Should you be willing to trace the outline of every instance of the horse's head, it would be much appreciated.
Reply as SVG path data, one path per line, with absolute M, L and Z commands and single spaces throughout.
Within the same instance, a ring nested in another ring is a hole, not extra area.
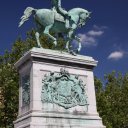
M 87 19 L 91 17 L 90 16 L 91 12 L 89 12 L 86 10 L 84 10 L 84 11 L 80 13 L 79 20 L 80 18 L 79 22 L 80 21 L 78 26 L 81 27 L 85 25 Z

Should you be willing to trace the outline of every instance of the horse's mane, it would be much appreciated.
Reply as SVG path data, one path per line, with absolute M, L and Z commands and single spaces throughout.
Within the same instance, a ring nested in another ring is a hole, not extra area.
M 88 11 L 82 8 L 74 8 L 70 10 L 69 9 L 68 13 L 74 13 L 79 12 L 83 12 Z

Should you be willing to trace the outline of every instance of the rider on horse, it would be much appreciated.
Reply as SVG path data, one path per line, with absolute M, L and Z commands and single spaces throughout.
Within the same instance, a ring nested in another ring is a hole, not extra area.
M 60 14 L 63 16 L 64 16 L 66 24 L 65 26 L 66 28 L 70 28 L 69 21 L 71 17 L 67 14 L 69 13 L 61 7 L 61 0 L 52 0 L 52 5 L 53 9 L 54 9 Z

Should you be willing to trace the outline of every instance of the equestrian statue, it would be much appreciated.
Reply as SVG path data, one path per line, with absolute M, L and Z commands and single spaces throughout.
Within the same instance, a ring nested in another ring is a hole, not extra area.
M 50 34 L 50 32 L 66 34 L 66 50 L 70 53 L 74 55 L 80 51 L 82 47 L 81 44 L 80 38 L 79 37 L 75 35 L 75 30 L 80 27 L 84 26 L 88 18 L 90 18 L 90 16 L 91 12 L 81 8 L 74 8 L 68 11 L 68 12 L 61 7 L 61 0 L 51 0 L 52 4 L 52 9 L 35 9 L 31 7 L 27 7 L 24 12 L 24 14 L 21 18 L 21 22 L 19 23 L 19 27 L 23 25 L 25 21 L 29 20 L 29 18 L 32 14 L 34 16 L 34 20 L 36 24 L 37 28 L 35 35 L 37 42 L 39 48 L 43 48 L 42 47 L 39 40 L 40 34 L 44 34 L 48 36 L 53 42 L 56 47 L 57 43 L 57 39 Z M 78 43 L 78 48 L 75 50 L 71 50 L 71 44 L 72 40 L 76 40 Z

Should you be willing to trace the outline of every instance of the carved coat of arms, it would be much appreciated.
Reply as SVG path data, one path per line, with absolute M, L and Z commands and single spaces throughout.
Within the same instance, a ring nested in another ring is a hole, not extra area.
M 42 94 L 41 98 L 42 102 L 53 103 L 58 104 L 60 106 L 64 107 L 66 109 L 70 109 L 68 108 L 74 107 L 78 105 L 80 106 L 84 106 L 88 105 L 87 99 L 87 95 L 85 91 L 85 85 L 84 85 L 82 80 L 77 77 L 79 76 L 70 75 L 65 69 L 61 69 L 60 72 L 61 73 L 55 73 L 51 72 L 50 74 L 44 76 L 42 83 L 43 83 L 42 90 Z

